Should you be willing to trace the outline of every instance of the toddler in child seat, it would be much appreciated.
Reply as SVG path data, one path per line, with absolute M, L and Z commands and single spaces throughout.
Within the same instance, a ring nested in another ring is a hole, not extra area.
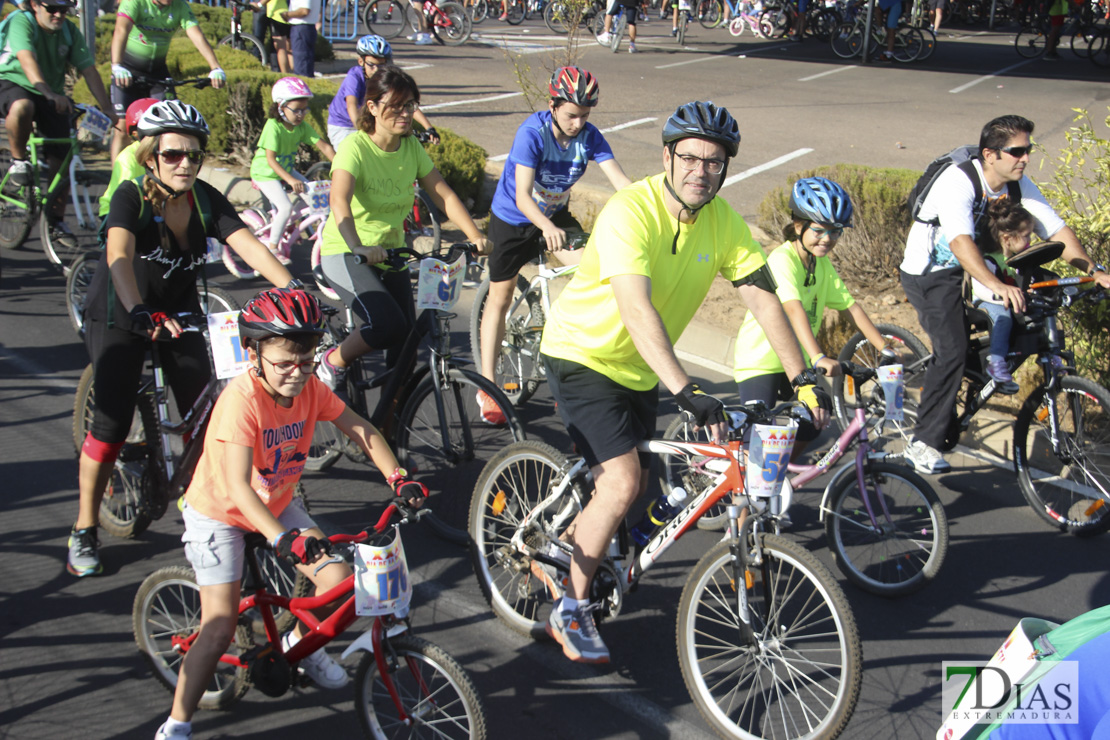
M 1029 247 L 1034 227 L 1034 217 L 1021 206 L 1005 199 L 991 204 L 988 211 L 989 227 L 995 243 L 1000 250 L 983 255 L 987 266 L 1007 284 L 1019 284 L 1018 272 L 1005 264 L 1009 258 L 1024 251 Z M 1019 390 L 1010 373 L 1006 357 L 1009 352 L 1009 343 L 1013 320 L 1012 314 L 989 289 L 977 280 L 971 279 L 973 304 L 987 313 L 991 321 L 990 352 L 988 356 L 987 374 L 998 383 L 998 390 L 1003 393 L 1012 394 Z
M 305 178 L 294 170 L 295 157 L 301 144 L 314 144 L 330 162 L 336 154 L 332 146 L 320 137 L 305 119 L 313 93 L 306 83 L 296 77 L 286 77 L 278 80 L 271 89 L 272 104 L 251 165 L 251 180 L 275 208 L 268 239 L 268 248 L 285 266 L 291 262 L 278 249 L 293 207 L 292 202 L 284 190 L 283 182 L 290 186 L 294 194 L 299 195 L 305 192 Z

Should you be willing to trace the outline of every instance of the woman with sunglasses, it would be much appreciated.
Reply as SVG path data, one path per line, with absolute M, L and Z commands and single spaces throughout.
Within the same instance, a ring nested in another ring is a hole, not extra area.
M 396 348 L 404 341 L 413 323 L 415 314 L 408 268 L 398 271 L 385 264 L 387 249 L 405 246 L 403 219 L 412 210 L 415 194 L 414 181 L 418 181 L 449 220 L 458 225 L 483 255 L 487 252 L 486 241 L 464 205 L 437 170 L 423 147 L 412 134 L 412 124 L 419 105 L 420 92 L 413 78 L 393 65 L 381 67 L 367 80 L 365 98 L 358 120 L 359 131 L 342 141 L 332 165 L 331 212 L 322 232 L 321 267 L 328 282 L 364 324 L 323 358 L 317 373 L 332 389 L 344 395 L 346 367 L 370 350 Z
M 789 201 L 792 218 L 783 231 L 786 242 L 770 253 L 767 262 L 777 284 L 777 294 L 797 339 L 810 365 L 831 377 L 841 373 L 839 362 L 823 353 L 816 339 L 826 308 L 846 312 L 866 338 L 881 351 L 886 347 L 884 338 L 864 311 L 847 290 L 828 257 L 846 228 L 851 226 L 853 207 L 849 196 L 839 184 L 823 177 L 801 178 L 794 184 Z M 794 396 L 790 381 L 759 324 L 749 313 L 739 332 L 736 344 L 734 375 L 742 402 L 760 400 L 770 406 Z M 799 429 L 793 453 L 798 454 L 819 434 L 815 425 L 803 423 Z
M 186 412 L 208 383 L 210 368 L 204 336 L 197 333 L 184 334 L 173 314 L 200 311 L 196 282 L 206 260 L 208 236 L 228 244 L 250 265 L 277 287 L 293 283 L 291 275 L 247 229 L 225 197 L 207 183 L 196 181 L 210 131 L 197 109 L 178 101 L 164 101 L 151 106 L 138 121 L 141 142 L 135 157 L 147 169 L 143 178 L 122 183 L 114 193 L 105 225 L 107 242 L 85 300 L 85 342 L 95 369 L 96 405 L 92 427 L 82 446 L 79 467 L 80 509 L 69 540 L 68 571 L 78 577 L 101 573 L 97 532 L 99 507 L 116 459 L 130 429 L 136 404 L 136 394 L 151 340 L 170 337 L 160 353 L 179 411 Z

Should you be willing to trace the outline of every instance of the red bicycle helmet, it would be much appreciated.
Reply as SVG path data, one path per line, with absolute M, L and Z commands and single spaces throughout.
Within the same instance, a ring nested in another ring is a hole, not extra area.
M 552 99 L 563 100 L 584 107 L 593 107 L 597 105 L 599 100 L 599 85 L 595 77 L 587 71 L 575 66 L 566 66 L 558 69 L 554 72 L 549 83 L 549 93 Z
M 325 334 L 323 316 L 318 300 L 304 290 L 291 290 L 282 288 L 264 291 L 251 299 L 239 314 L 238 324 L 241 343 L 246 348 L 248 339 L 260 340 L 276 336 L 285 336 L 293 334 Z
M 125 127 L 128 134 L 133 136 L 142 116 L 148 109 L 159 101 L 153 98 L 141 98 L 131 103 L 126 110 L 125 123 Z

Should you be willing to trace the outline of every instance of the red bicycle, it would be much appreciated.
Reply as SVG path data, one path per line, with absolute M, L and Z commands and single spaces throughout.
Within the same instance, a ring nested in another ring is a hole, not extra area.
M 369 630 L 356 639 L 343 653 L 343 659 L 359 651 L 365 652 L 355 673 L 356 707 L 365 735 L 374 738 L 424 737 L 485 739 L 486 719 L 481 697 L 465 669 L 440 647 L 411 634 L 407 606 L 374 618 Z M 201 709 L 227 709 L 253 686 L 271 698 L 285 694 L 294 684 L 307 686 L 308 680 L 297 669 L 297 663 L 342 634 L 358 617 L 355 597 L 366 597 L 357 587 L 354 573 L 337 586 L 315 597 L 289 598 L 268 591 L 263 584 L 240 601 L 240 619 L 233 645 L 220 660 L 219 667 L 200 703 Z M 143 581 L 133 605 L 134 638 L 161 684 L 174 691 L 181 662 L 200 632 L 200 592 L 191 569 L 177 566 L 160 569 Z M 399 524 L 418 519 L 418 513 L 400 501 L 393 501 L 370 533 L 330 536 L 333 557 L 319 565 L 353 561 L 353 544 L 399 536 Z M 274 610 L 287 610 L 311 630 L 288 651 L 283 651 L 280 629 L 275 619 Z M 261 534 L 246 536 L 246 564 L 253 583 L 264 584 L 257 551 L 270 548 Z M 410 587 L 406 567 L 377 576 L 381 586 L 393 598 Z M 325 619 L 320 620 L 311 611 L 347 597 L 343 604 Z M 389 525 L 394 512 L 401 512 L 400 523 Z

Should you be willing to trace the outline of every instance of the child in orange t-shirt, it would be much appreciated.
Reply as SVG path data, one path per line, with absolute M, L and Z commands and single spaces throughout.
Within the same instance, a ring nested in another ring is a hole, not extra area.
M 201 631 L 182 663 L 170 717 L 159 729 L 156 738 L 191 738 L 191 718 L 235 632 L 244 560 L 244 535 L 256 531 L 267 537 L 280 557 L 290 561 L 313 582 L 319 594 L 340 584 L 352 573 L 345 563 L 330 563 L 316 572 L 312 565 L 326 551 L 326 539 L 293 493 L 302 472 L 316 422 L 329 420 L 362 448 L 397 494 L 419 506 L 427 489 L 409 478 L 378 431 L 349 408 L 314 375 L 314 357 L 324 324 L 318 301 L 303 290 L 275 289 L 258 294 L 239 314 L 240 339 L 254 367 L 231 381 L 215 404 L 205 438 L 203 452 L 185 498 L 185 552 L 195 572 L 201 598 Z M 344 670 L 321 649 L 301 661 L 299 666 L 318 686 L 340 688 L 349 680 Z M 302 637 L 305 627 L 300 623 L 282 639 L 286 651 Z

